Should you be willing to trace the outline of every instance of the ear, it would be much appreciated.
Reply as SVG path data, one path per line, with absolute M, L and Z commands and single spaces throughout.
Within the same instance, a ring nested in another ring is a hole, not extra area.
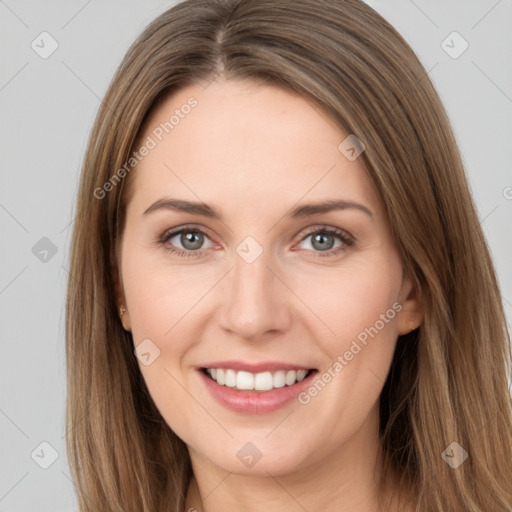
M 402 307 L 398 315 L 398 322 L 397 327 L 399 335 L 407 334 L 420 326 L 424 318 L 424 309 L 419 296 L 419 292 L 413 279 L 408 275 L 404 275 L 404 276 L 400 293 L 400 298 L 399 302 Z
M 114 272 L 113 278 L 114 286 L 115 298 L 117 309 L 117 311 L 124 329 L 131 332 L 131 326 L 129 314 L 124 296 L 124 292 L 120 276 L 119 266 Z

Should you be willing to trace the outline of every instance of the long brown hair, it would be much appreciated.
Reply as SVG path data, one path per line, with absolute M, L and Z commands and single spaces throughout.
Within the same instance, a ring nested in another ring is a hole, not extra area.
M 156 18 L 132 45 L 116 73 L 99 110 L 88 144 L 81 176 L 72 242 L 66 318 L 66 348 L 68 379 L 67 426 L 68 455 L 81 511 L 182 511 L 192 468 L 184 443 L 171 431 L 152 401 L 138 366 L 130 333 L 123 330 L 117 312 L 113 277 L 117 271 L 119 239 L 122 235 L 130 181 L 137 167 L 120 172 L 136 147 L 141 127 L 151 111 L 165 96 L 193 83 L 207 83 L 221 74 L 228 79 L 250 79 L 273 84 L 313 100 L 346 133 L 356 135 L 367 147 L 361 157 L 385 205 L 404 265 L 414 278 L 424 307 L 424 320 L 420 328 L 399 338 L 392 366 L 380 402 L 383 474 L 393 465 L 413 485 L 417 512 L 451 510 L 504 512 L 512 510 L 512 479 L 511 402 L 507 379 L 511 370 L 510 341 L 494 269 L 469 190 L 457 145 L 438 95 L 414 52 L 392 26 L 360 0 L 188 0 L 177 5 Z M 441 454 L 455 441 L 468 453 L 468 458 L 454 470 Z

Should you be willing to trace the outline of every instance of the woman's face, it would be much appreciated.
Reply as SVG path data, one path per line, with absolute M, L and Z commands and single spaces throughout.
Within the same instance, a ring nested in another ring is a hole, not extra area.
M 294 94 L 252 81 L 215 81 L 207 87 L 192 85 L 171 96 L 152 113 L 141 140 L 148 149 L 139 151 L 140 162 L 132 172 L 134 192 L 127 209 L 127 220 L 122 242 L 120 275 L 123 293 L 117 296 L 129 309 L 123 316 L 124 327 L 131 330 L 141 372 L 154 402 L 170 427 L 187 443 L 194 461 L 202 461 L 230 472 L 278 475 L 324 463 L 329 457 L 353 454 L 375 442 L 378 429 L 378 400 L 390 366 L 397 336 L 419 325 L 416 303 L 410 280 L 406 278 L 381 203 L 354 145 L 342 131 L 313 104 Z M 337 203 L 338 207 L 318 206 Z

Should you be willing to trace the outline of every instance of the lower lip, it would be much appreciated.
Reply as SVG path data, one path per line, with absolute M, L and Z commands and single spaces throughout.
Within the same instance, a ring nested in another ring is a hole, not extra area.
M 220 385 L 200 370 L 198 370 L 199 373 L 209 391 L 218 402 L 234 412 L 250 414 L 263 414 L 273 412 L 282 408 L 291 402 L 311 384 L 311 380 L 317 372 L 313 371 L 305 378 L 301 381 L 290 386 L 286 386 L 266 391 L 244 391 L 222 385 Z

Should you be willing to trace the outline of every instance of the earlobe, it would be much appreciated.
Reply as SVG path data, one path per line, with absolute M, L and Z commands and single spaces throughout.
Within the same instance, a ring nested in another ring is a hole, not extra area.
M 407 334 L 414 330 L 420 326 L 422 322 L 416 318 L 412 317 L 407 318 L 399 318 L 398 327 L 398 334 L 401 335 Z
M 124 295 L 121 284 L 119 276 L 119 272 L 120 271 L 116 270 L 113 277 L 114 285 L 115 300 L 118 307 L 118 312 L 122 325 L 125 330 L 130 331 L 131 329 L 131 325 L 127 308 L 126 309 Z
M 132 330 L 131 329 L 131 326 L 128 312 L 127 308 L 123 305 L 121 305 L 119 309 L 119 315 L 124 329 L 128 331 Z

